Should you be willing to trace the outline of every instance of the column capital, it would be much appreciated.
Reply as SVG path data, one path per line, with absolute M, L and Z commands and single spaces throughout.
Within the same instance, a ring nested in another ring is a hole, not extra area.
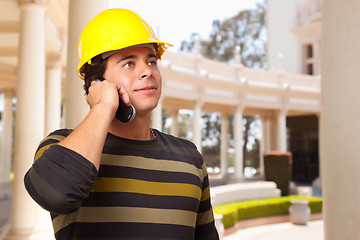
M 228 119 L 230 116 L 230 114 L 226 112 L 221 112 L 221 118 L 224 119 Z
M 239 92 L 241 93 L 236 94 L 238 101 L 237 107 L 236 108 L 236 112 L 238 112 L 242 113 L 244 111 L 245 107 L 245 101 L 246 97 L 244 93 L 243 92 Z
M 235 51 L 234 53 L 235 57 L 235 61 L 236 65 L 241 67 L 243 66 L 241 60 L 241 49 L 240 45 L 238 45 L 235 47 Z
M 281 115 L 287 116 L 288 110 L 287 108 L 282 108 L 278 110 L 278 114 Z
M 202 107 L 204 103 L 204 102 L 201 98 L 197 100 L 196 101 L 194 105 L 194 109 L 202 109 Z
M 195 107 L 199 107 L 201 108 L 204 102 L 204 93 L 205 91 L 203 87 L 201 86 L 199 86 L 194 89 L 195 91 L 198 95 L 195 103 Z
M 60 54 L 56 52 L 51 52 L 47 54 L 46 59 L 46 63 L 48 68 L 61 68 L 61 61 L 62 59 L 61 54 Z
M 20 5 L 30 4 L 42 6 L 46 6 L 49 0 L 17 0 L 19 5 L 22 6 Z
M 172 114 L 178 114 L 179 113 L 179 109 L 175 108 L 171 109 L 168 111 Z
M 3 89 L 2 88 L 1 93 L 4 94 L 5 98 L 12 98 L 15 94 L 15 90 L 13 89 Z
M 280 101 L 281 101 L 281 106 L 282 106 L 280 110 L 279 111 L 280 114 L 287 115 L 287 114 L 289 110 L 289 98 L 285 96 L 283 97 L 282 97 Z
M 243 114 L 245 107 L 243 104 L 241 104 L 237 106 L 235 112 L 238 113 Z
M 195 57 L 199 58 L 198 59 L 202 58 L 200 46 L 200 37 L 197 33 L 194 37 L 194 53 Z

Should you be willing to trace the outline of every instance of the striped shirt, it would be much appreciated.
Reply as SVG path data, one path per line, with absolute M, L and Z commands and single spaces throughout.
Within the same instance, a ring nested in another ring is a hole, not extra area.
M 28 192 L 36 202 L 51 213 L 52 221 L 56 239 L 77 240 L 104 240 L 113 239 L 152 240 L 156 239 L 169 240 L 182 239 L 186 240 L 197 239 L 211 240 L 219 238 L 215 227 L 210 198 L 208 175 L 201 155 L 196 149 L 195 145 L 186 140 L 177 138 L 154 130 L 156 136 L 155 140 L 141 141 L 121 138 L 109 133 L 105 142 L 98 173 L 93 164 L 77 153 L 71 150 L 56 144 L 73 131 L 64 129 L 54 132 L 41 142 L 37 150 L 34 163 L 25 176 L 25 185 Z

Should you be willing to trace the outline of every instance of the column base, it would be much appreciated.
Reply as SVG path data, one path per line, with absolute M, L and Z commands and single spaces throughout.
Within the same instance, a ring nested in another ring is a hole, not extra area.
M 43 231 L 35 230 L 28 230 L 10 229 L 4 239 L 5 240 L 45 240 L 45 234 Z
M 10 229 L 10 224 L 8 223 L 4 224 L 0 229 L 0 240 L 3 240 L 8 233 Z

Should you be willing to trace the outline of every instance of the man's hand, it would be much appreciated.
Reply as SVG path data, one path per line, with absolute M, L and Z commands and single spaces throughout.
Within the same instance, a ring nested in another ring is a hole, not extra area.
M 130 99 L 128 94 L 124 88 L 110 81 L 105 80 L 103 81 L 92 81 L 91 85 L 89 88 L 89 93 L 86 98 L 86 100 L 90 106 L 91 110 L 95 105 L 101 106 L 102 109 L 109 109 L 111 116 L 114 116 L 119 104 L 119 96 L 128 107 L 131 104 Z
M 66 147 L 80 154 L 94 164 L 97 169 L 99 168 L 101 155 L 105 140 L 111 123 L 115 117 L 115 114 L 119 104 L 119 97 L 120 95 L 126 105 L 130 105 L 129 95 L 123 87 L 111 81 L 104 80 L 100 82 L 93 81 L 89 89 L 89 93 L 86 99 L 91 109 L 88 115 L 72 133 L 59 143 L 59 145 Z

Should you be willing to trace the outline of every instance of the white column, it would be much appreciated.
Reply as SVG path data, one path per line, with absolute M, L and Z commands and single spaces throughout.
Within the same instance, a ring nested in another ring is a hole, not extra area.
M 235 147 L 234 145 L 235 151 L 235 157 L 234 161 L 235 169 L 235 175 L 236 179 L 241 179 L 244 177 L 244 173 L 243 168 L 244 170 L 243 159 L 243 141 L 244 143 L 243 134 L 243 109 L 245 109 L 241 106 L 237 108 L 237 109 L 234 116 L 234 135 Z
M 40 207 L 34 202 L 25 190 L 23 180 L 25 174 L 32 164 L 35 151 L 38 145 L 44 136 L 45 69 L 45 7 L 46 1 L 19 1 L 20 11 L 20 31 L 18 63 L 18 74 L 16 92 L 17 97 L 16 112 L 15 135 L 14 170 L 14 179 L 11 218 L 11 229 L 9 235 L 6 239 L 29 239 L 38 221 L 38 215 Z
M 269 119 L 270 118 L 266 116 L 262 118 L 262 124 L 263 140 L 262 138 L 263 144 L 263 149 L 264 153 L 267 153 L 271 151 L 272 150 L 271 139 L 271 120 Z
M 267 119 L 266 117 L 260 117 L 261 121 L 262 134 L 261 139 L 259 145 L 260 143 L 259 150 L 259 155 L 260 167 L 259 165 L 260 176 L 264 176 L 264 154 L 267 152 L 265 151 L 266 145 L 266 138 L 265 136 L 266 132 L 265 127 Z
M 287 141 L 286 122 L 286 111 L 283 110 L 279 110 L 277 116 L 277 150 L 282 152 L 286 152 L 287 150 Z
M 62 91 L 61 84 L 61 79 L 62 75 L 61 66 L 60 55 L 55 53 L 51 53 L 48 57 L 47 61 L 48 65 L 47 67 L 46 86 L 45 119 L 45 136 L 57 129 L 61 128 L 61 95 Z
M 75 128 L 84 118 L 89 111 L 89 107 L 85 99 L 83 86 L 84 82 L 77 77 L 77 68 L 79 63 L 77 46 L 79 38 L 82 31 L 85 26 L 90 20 L 107 7 L 107 0 L 70 0 L 69 5 L 69 15 L 68 44 L 67 59 L 66 94 L 65 102 L 66 118 L 66 128 Z
M 156 129 L 160 131 L 162 131 L 162 100 L 160 97 L 160 99 L 157 106 L 152 112 L 152 117 L 151 122 L 152 128 Z
M 224 178 L 227 174 L 228 166 L 229 165 L 228 161 L 228 157 L 229 137 L 229 116 L 226 114 L 222 114 L 221 117 L 222 118 L 221 125 L 221 136 L 220 155 L 220 168 L 221 174 Z
M 314 75 L 320 75 L 320 56 L 321 52 L 320 51 L 321 49 L 320 40 L 318 40 L 314 42 L 313 45 L 314 57 L 313 55 L 314 61 L 313 65 L 314 69 L 313 69 L 314 71 Z
M 170 130 L 170 133 L 175 136 L 178 136 L 179 135 L 178 122 L 178 110 L 176 109 L 177 110 L 172 110 L 170 111 L 172 122 Z
M 201 101 L 198 101 L 195 106 L 194 110 L 193 111 L 193 142 L 197 147 L 198 150 L 201 154 L 202 150 L 202 144 L 201 119 L 201 115 L 202 109 L 201 111 L 202 103 Z
M 1 143 L 0 176 L 0 183 L 10 183 L 10 177 L 12 158 L 12 154 L 13 132 L 13 106 L 12 99 L 14 95 L 13 91 L 7 91 L 3 92 L 4 96 L 4 109 L 2 117 L 2 132 Z
M 360 34 L 360 28 L 351 26 L 360 22 L 360 1 L 354 0 L 324 0 L 322 8 L 322 29 L 321 74 L 322 78 L 321 93 L 322 97 L 320 127 L 321 173 L 323 189 L 324 235 L 326 240 L 351 239 L 360 239 L 360 212 L 358 208 L 360 201 L 360 189 L 357 185 L 360 181 L 360 157 L 359 153 L 360 145 L 359 137 L 360 127 L 358 120 L 360 116 L 360 100 L 359 95 L 360 83 L 359 79 L 360 73 L 360 48 L 359 44 Z

